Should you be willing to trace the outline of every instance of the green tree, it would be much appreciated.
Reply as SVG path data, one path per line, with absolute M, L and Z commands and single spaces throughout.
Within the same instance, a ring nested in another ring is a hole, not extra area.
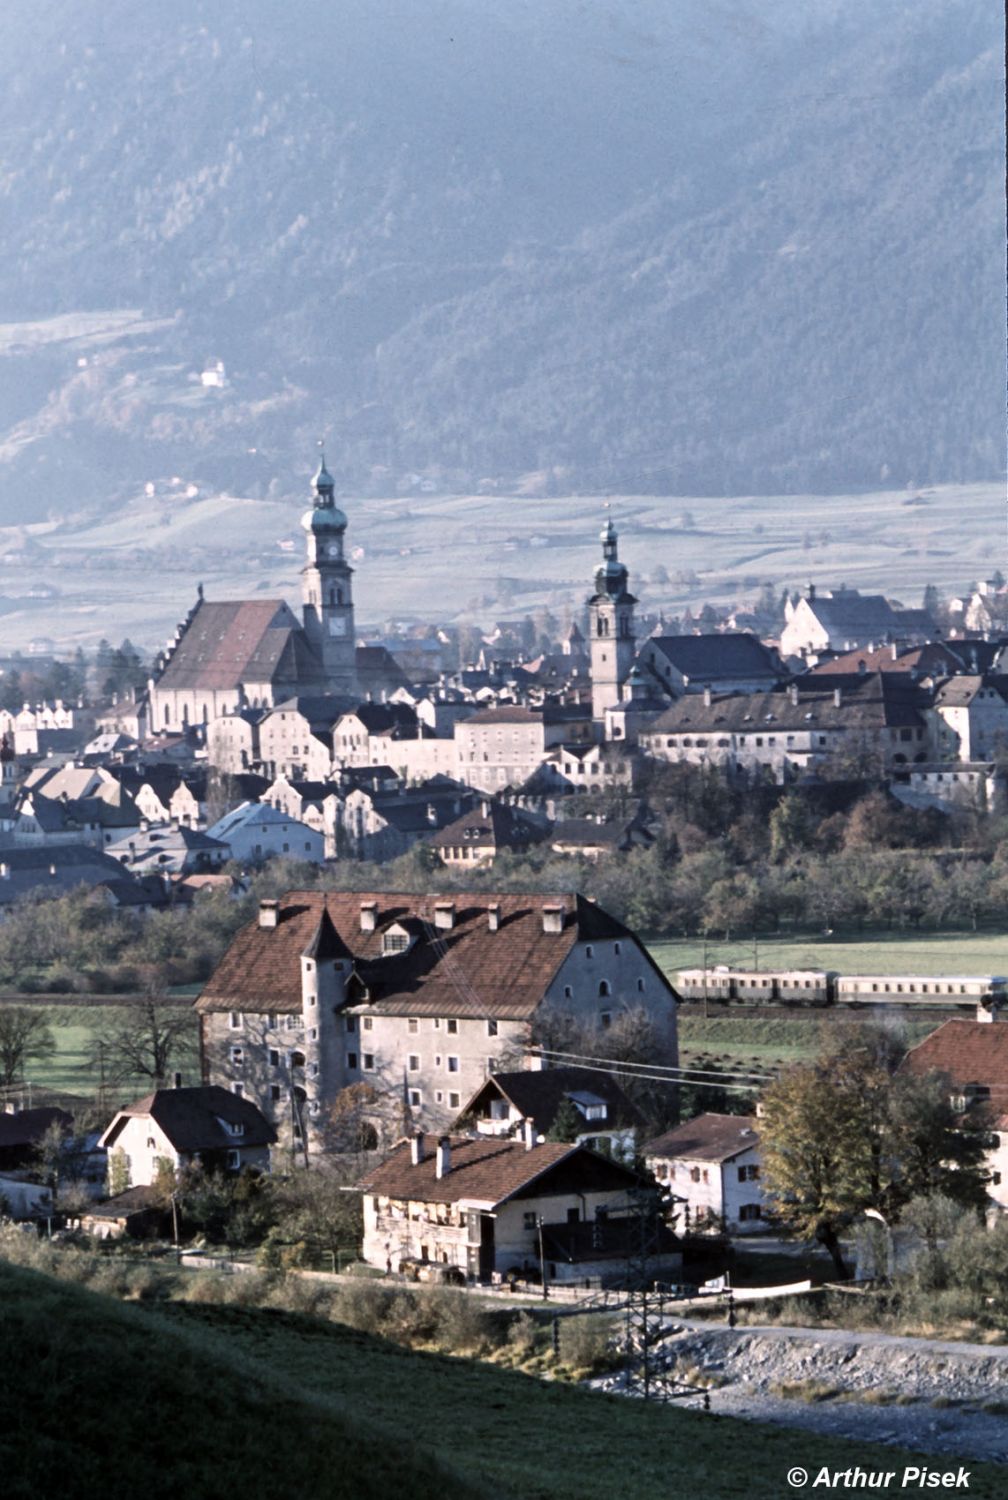
M 576 1107 L 569 1098 L 565 1097 L 560 1104 L 551 1126 L 546 1135 L 547 1140 L 557 1142 L 574 1142 L 582 1130 L 584 1123 Z

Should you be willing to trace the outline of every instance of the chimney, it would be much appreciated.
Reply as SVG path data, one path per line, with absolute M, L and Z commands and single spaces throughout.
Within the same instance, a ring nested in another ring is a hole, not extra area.
M 897 643 L 893 642 L 891 646 L 891 659 L 894 661 L 898 660 L 899 654 L 899 649 Z
M 437 901 L 434 907 L 434 922 L 435 928 L 443 930 L 452 930 L 455 924 L 455 903 L 448 901 Z
M 177 1071 L 173 1075 L 173 1087 L 176 1089 L 182 1089 L 182 1073 Z
M 792 707 L 798 707 L 799 701 L 799 688 L 797 682 L 792 682 L 789 687 L 789 699 Z
M 703 693 L 703 698 L 704 706 L 708 708 L 712 706 L 712 691 L 711 687 L 708 683 L 704 688 Z
M 537 1144 L 537 1134 L 533 1117 L 528 1116 L 523 1119 L 523 1133 L 524 1147 L 527 1152 L 533 1150 Z
M 377 901 L 367 901 L 360 904 L 360 930 L 365 933 L 375 931 L 377 923 Z
M 424 1159 L 424 1137 L 423 1132 L 418 1130 L 412 1135 L 410 1144 L 411 1164 L 415 1166 L 419 1165 Z
M 451 1169 L 451 1149 L 449 1137 L 445 1136 L 438 1140 L 436 1152 L 436 1178 L 440 1180 L 448 1175 Z
M 842 706 L 842 690 L 839 686 L 834 689 L 833 700 L 834 707 L 839 708 Z
M 0 863 L 0 879 L 11 879 L 11 866 L 5 861 Z
M 551 904 L 542 908 L 543 932 L 547 934 L 554 934 L 562 932 L 564 915 L 563 905 Z
M 499 903 L 491 903 L 487 909 L 489 931 L 494 932 L 499 930 L 501 919 L 501 907 Z
M 808 587 L 807 597 L 809 602 L 814 602 L 816 597 L 816 588 L 814 583 L 810 581 Z
M 263 929 L 274 928 L 278 925 L 279 901 L 275 899 L 264 899 L 259 902 L 258 926 Z

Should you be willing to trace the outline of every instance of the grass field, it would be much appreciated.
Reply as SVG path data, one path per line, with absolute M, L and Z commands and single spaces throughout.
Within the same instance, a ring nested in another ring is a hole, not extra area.
M 681 1063 L 685 1066 L 715 1066 L 751 1068 L 756 1072 L 777 1068 L 816 1054 L 830 1033 L 835 1033 L 838 1026 L 864 1024 L 863 1018 L 829 1009 L 812 1016 L 764 1018 L 754 1011 L 712 1017 L 680 1012 L 678 1024 Z M 941 1019 L 899 1020 L 900 1033 L 907 1045 L 914 1045 L 936 1028 Z
M 1008 974 L 1008 932 L 894 934 L 883 930 L 873 933 L 757 939 L 756 966 L 752 939 L 733 942 L 709 941 L 706 948 L 708 965 L 724 964 L 765 969 L 820 968 L 850 974 L 864 973 L 887 974 L 909 973 L 925 976 L 964 974 Z M 647 939 L 652 956 L 672 979 L 678 969 L 702 965 L 705 948 L 702 939 L 676 940 Z
M 502 1500 L 612 1500 L 616 1497 L 701 1494 L 715 1500 L 779 1500 L 791 1466 L 896 1469 L 911 1460 L 900 1450 L 734 1420 L 711 1414 L 598 1394 L 460 1358 L 413 1352 L 369 1334 L 296 1315 L 244 1306 L 129 1304 L 0 1263 L 0 1292 L 6 1312 L 0 1332 L 0 1449 L 5 1497 L 118 1495 L 124 1483 L 150 1500 L 187 1493 L 205 1500 L 313 1495 L 368 1500 L 403 1495 L 432 1500 L 495 1495 Z M 970 1462 L 970 1495 L 985 1500 L 1004 1495 L 1004 1469 Z
M 53 1037 L 56 1044 L 55 1056 L 41 1061 L 29 1061 L 24 1071 L 33 1088 L 88 1097 L 96 1096 L 101 1082 L 101 1069 L 92 1056 L 97 1028 L 111 1024 L 125 1014 L 124 1008 L 112 1006 L 45 1005 L 53 1016 Z M 140 1076 L 111 1090 L 108 1097 L 111 1102 L 133 1098 L 149 1089 L 149 1083 Z M 189 1082 L 198 1082 L 198 1069 L 193 1063 L 182 1071 Z M 194 1055 L 199 1040 L 195 1012 L 193 1014 L 192 1036 Z M 32 997 L 32 1004 L 46 1005 L 43 997 Z

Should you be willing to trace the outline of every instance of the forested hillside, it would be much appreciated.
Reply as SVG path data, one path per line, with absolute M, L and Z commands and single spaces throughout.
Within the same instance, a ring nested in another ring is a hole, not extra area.
M 0 272 L 0 522 L 123 500 L 142 482 L 174 475 L 251 494 L 286 494 L 321 428 L 342 489 L 389 494 L 419 473 L 447 488 L 513 484 L 537 470 L 552 493 L 600 489 L 717 495 L 997 478 L 1004 464 L 1003 46 L 1000 9 L 971 0 L 633 0 L 422 0 L 294 0 L 176 0 L 168 7 L 123 0 L 6 0 L 0 75 L 0 191 L 6 248 Z M 200 373 L 220 360 L 223 384 L 202 384 Z

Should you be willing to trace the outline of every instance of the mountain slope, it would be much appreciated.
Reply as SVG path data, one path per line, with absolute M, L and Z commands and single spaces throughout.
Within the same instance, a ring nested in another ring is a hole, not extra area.
M 1004 468 L 1003 72 L 999 16 L 969 0 L 780 1 L 611 1 L 424 0 L 301 1 L 280 11 L 267 0 L 185 0 L 153 9 L 129 0 L 8 0 L 0 72 L 0 193 L 8 248 L 0 282 L 0 520 L 122 499 L 140 482 L 179 473 L 210 487 L 286 494 L 319 429 L 328 430 L 343 487 L 385 494 L 415 471 L 455 488 L 545 469 L 548 486 L 708 494 L 995 478 Z M 226 384 L 201 384 L 203 365 L 221 360 Z

